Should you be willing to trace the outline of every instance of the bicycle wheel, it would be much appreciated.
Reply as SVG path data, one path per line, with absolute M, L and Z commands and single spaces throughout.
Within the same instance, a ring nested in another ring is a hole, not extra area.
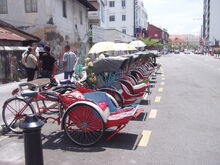
M 101 116 L 96 109 L 88 105 L 83 104 L 79 104 L 71 108 L 66 111 L 63 118 L 62 123 L 65 133 L 70 140 L 76 144 L 82 146 L 90 146 L 95 144 L 102 138 L 104 131 L 104 122 Z
M 15 133 L 22 133 L 22 129 L 19 128 L 20 122 L 21 124 L 22 120 L 23 122 L 25 117 L 24 114 L 33 114 L 34 112 L 34 110 L 32 106 L 25 100 L 21 98 L 14 97 L 5 101 L 4 106 L 3 104 L 2 117 L 4 122 L 7 129 L 14 132 Z

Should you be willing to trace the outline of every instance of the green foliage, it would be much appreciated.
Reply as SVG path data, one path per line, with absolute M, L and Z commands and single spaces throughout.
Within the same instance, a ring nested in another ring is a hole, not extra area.
M 164 45 L 165 44 L 160 43 L 160 40 L 156 39 L 144 38 L 142 38 L 142 40 L 147 46 L 148 47 L 153 47 L 158 49 L 162 49 Z
M 215 52 L 216 54 L 220 54 L 220 48 L 215 48 Z

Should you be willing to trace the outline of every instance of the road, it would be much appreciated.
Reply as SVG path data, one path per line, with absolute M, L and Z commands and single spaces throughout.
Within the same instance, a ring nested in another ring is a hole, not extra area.
M 44 159 L 45 165 L 51 165 L 55 164 L 64 165 L 75 164 L 84 165 L 88 164 L 105 165 L 129 165 L 127 164 L 150 165 L 218 165 L 220 161 L 220 112 L 219 108 L 220 90 L 220 60 L 209 56 L 177 54 L 168 54 L 157 60 L 162 64 L 162 68 L 156 79 L 152 90 L 152 94 L 147 97 L 150 101 L 151 105 L 144 105 L 145 113 L 141 114 L 140 118 L 131 121 L 122 132 L 109 141 L 104 140 L 92 147 L 86 148 L 82 148 L 75 145 L 65 138 L 59 126 L 50 122 L 45 125 L 42 130 Z M 23 143 L 23 139 L 19 136 L 12 134 L 9 134 L 0 136 L 0 164 L 18 165 L 24 164 Z

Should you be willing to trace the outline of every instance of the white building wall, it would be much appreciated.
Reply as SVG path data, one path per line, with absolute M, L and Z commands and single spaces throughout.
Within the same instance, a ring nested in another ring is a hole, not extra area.
M 25 13 L 25 9 L 24 0 L 20 0 L 15 2 L 15 0 L 8 0 L 8 14 L 0 14 L 0 19 L 13 25 L 21 29 L 39 37 L 44 41 L 48 41 L 55 50 L 54 52 L 59 52 L 63 51 L 63 46 L 68 43 L 75 46 L 77 42 L 79 50 L 79 43 L 84 42 L 82 43 L 87 43 L 88 35 L 87 37 L 88 31 L 88 12 L 86 7 L 81 4 L 76 0 L 66 0 L 66 4 L 67 18 L 63 17 L 63 13 L 62 0 L 37 0 L 38 9 L 37 13 Z M 53 18 L 53 24 L 48 24 L 49 18 Z M 80 22 L 80 10 L 82 13 L 82 25 Z
M 212 43 L 213 41 L 214 43 L 215 39 L 219 41 L 220 41 L 220 21 L 219 23 L 220 11 L 219 9 L 220 5 L 220 0 L 211 0 L 210 3 L 210 24 L 209 39 Z
M 134 36 L 134 1 L 132 0 L 126 0 L 126 6 L 124 9 L 122 6 L 121 0 L 107 0 L 107 4 L 105 12 L 105 18 L 106 18 L 104 26 L 105 29 L 116 29 L 122 32 L 122 29 L 126 29 L 126 34 Z M 110 22 L 109 20 L 109 16 L 111 15 L 115 15 L 115 20 L 114 22 Z M 109 7 L 109 1 L 114 1 L 115 3 L 115 7 Z M 122 15 L 126 15 L 126 21 L 122 21 Z
M 38 12 L 36 13 L 25 13 L 25 9 L 24 0 L 20 0 L 15 2 L 14 0 L 7 0 L 8 12 L 8 14 L 0 14 L 0 18 L 4 21 L 9 23 L 17 27 L 22 27 L 27 30 L 30 28 L 32 28 L 37 26 L 41 26 L 45 24 L 46 20 L 48 19 L 48 15 L 46 12 L 46 8 L 45 1 L 43 0 L 38 0 Z
M 108 29 L 104 30 L 104 41 L 119 42 L 123 42 L 127 43 L 133 41 L 135 38 L 127 34 L 122 33 L 119 31 L 115 29 Z

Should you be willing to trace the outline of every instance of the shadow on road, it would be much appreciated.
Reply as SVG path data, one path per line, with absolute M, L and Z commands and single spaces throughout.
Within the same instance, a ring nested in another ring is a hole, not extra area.
M 145 112 L 147 113 L 142 112 L 137 118 L 133 118 L 130 120 L 135 121 L 146 121 L 147 115 L 149 113 Z
M 102 140 L 98 143 L 93 146 L 89 147 L 81 147 L 71 142 L 65 135 L 63 131 L 58 131 L 60 132 L 54 132 L 49 135 L 42 135 L 43 139 L 42 140 L 42 144 L 44 149 L 55 150 L 62 149 L 60 150 L 75 152 L 101 152 L 106 150 L 106 148 L 122 149 L 127 150 L 133 150 L 133 149 L 136 144 L 137 139 L 138 141 L 138 135 L 134 134 L 124 133 L 120 133 L 113 137 L 111 140 L 107 141 L 105 139 L 114 132 L 110 131 L 106 131 Z

